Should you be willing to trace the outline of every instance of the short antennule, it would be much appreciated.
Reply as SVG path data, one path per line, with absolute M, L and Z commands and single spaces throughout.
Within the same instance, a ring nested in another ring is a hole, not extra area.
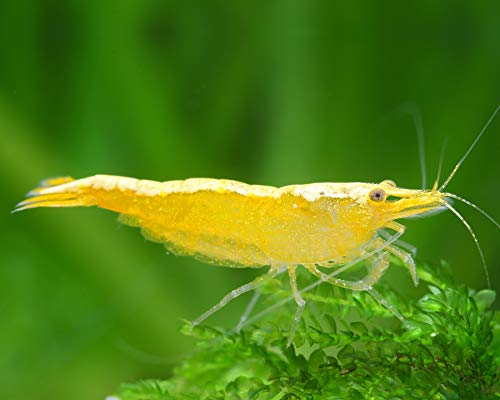
M 437 176 L 432 188 L 432 192 L 436 192 L 438 188 L 439 184 L 439 181 L 441 177 L 443 160 L 444 160 L 444 156 L 448 140 L 448 136 L 446 136 L 443 141 L 441 147 L 440 156 L 438 165 L 438 169 Z
M 464 155 L 455 166 L 451 173 L 441 186 L 438 191 L 441 192 L 446 187 L 453 177 L 463 162 L 464 161 L 480 139 L 484 132 L 485 132 L 500 109 L 500 105 L 499 104 L 484 126 Z

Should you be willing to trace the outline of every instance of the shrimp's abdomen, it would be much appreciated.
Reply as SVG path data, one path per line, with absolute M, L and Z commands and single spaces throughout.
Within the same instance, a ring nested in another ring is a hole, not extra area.
M 250 185 L 232 181 L 209 179 L 190 179 L 182 181 L 157 182 L 124 177 L 104 175 L 98 175 L 77 180 L 67 177 L 44 180 L 39 187 L 29 192 L 28 199 L 18 204 L 15 211 L 41 207 L 96 206 L 120 213 L 120 221 L 129 225 L 140 227 L 142 232 L 147 239 L 165 244 L 168 250 L 176 254 L 188 255 L 221 265 L 248 267 L 269 265 L 269 258 L 258 244 L 258 229 L 255 225 L 258 205 L 250 197 Z M 270 194 L 274 188 L 262 186 L 257 203 L 263 204 L 270 199 L 263 194 Z

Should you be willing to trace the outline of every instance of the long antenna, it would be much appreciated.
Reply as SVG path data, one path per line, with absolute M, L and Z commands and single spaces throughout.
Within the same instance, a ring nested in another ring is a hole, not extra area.
M 498 222 L 491 216 L 483 210 L 478 206 L 464 198 L 463 198 L 451 193 L 443 193 L 443 196 L 452 198 L 462 202 L 467 205 L 468 205 L 476 210 L 488 219 L 494 224 L 495 224 L 497 228 L 500 228 L 500 226 Z
M 451 173 L 439 189 L 440 192 L 446 187 L 453 177 L 463 162 L 475 146 L 492 121 L 493 120 L 500 109 L 500 105 L 498 105 L 494 112 L 491 116 L 474 141 L 464 155 L 456 165 Z
M 460 220 L 465 226 L 471 235 L 475 243 L 481 258 L 485 273 L 487 281 L 488 289 L 491 289 L 489 273 L 487 267 L 484 255 L 477 238 L 471 227 L 459 212 L 448 203 L 445 200 L 441 203 L 444 205 L 457 216 Z

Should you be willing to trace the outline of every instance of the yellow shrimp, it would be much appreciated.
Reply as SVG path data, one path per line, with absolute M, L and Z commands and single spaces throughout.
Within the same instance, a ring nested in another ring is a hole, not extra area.
M 254 185 L 228 180 L 198 178 L 179 181 L 156 182 L 125 177 L 98 175 L 77 180 L 67 177 L 47 180 L 28 194 L 28 199 L 18 204 L 16 211 L 40 207 L 96 206 L 120 213 L 120 221 L 129 225 L 139 227 L 146 238 L 164 244 L 173 254 L 190 256 L 217 265 L 240 268 L 270 267 L 267 273 L 227 294 L 220 302 L 194 321 L 193 325 L 198 324 L 236 297 L 257 287 L 265 281 L 284 271 L 288 272 L 297 309 L 288 344 L 291 343 L 305 304 L 296 282 L 296 269 L 300 264 L 322 281 L 353 290 L 367 290 L 403 321 L 405 320 L 372 288 L 388 267 L 390 255 L 399 258 L 409 271 L 414 283 L 419 284 L 412 254 L 397 246 L 397 241 L 406 228 L 395 220 L 428 213 L 446 208 L 456 214 L 471 232 L 483 258 L 479 245 L 470 227 L 449 202 L 449 198 L 461 200 L 476 208 L 473 204 L 443 190 L 498 110 L 495 112 L 460 162 L 438 191 L 436 182 L 432 190 L 416 190 L 400 188 L 390 179 L 379 183 L 318 183 L 277 187 Z M 348 281 L 332 276 L 367 258 L 371 265 L 366 277 L 358 281 Z M 334 274 L 326 275 L 317 267 L 336 268 Z M 381 234 L 385 228 L 394 231 L 391 235 Z

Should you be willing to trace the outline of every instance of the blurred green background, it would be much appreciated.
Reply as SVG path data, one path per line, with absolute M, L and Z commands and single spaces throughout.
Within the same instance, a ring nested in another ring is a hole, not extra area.
M 500 102 L 500 2 L 383 2 L 283 1 L 239 2 L 215 1 L 7 1 L 0 2 L 0 177 L 1 181 L 0 322 L 0 396 L 4 399 L 102 399 L 122 382 L 151 377 L 165 377 L 193 344 L 177 331 L 183 318 L 192 320 L 232 288 L 249 280 L 257 271 L 224 269 L 165 254 L 163 247 L 145 241 L 136 229 L 120 226 L 112 213 L 96 209 L 43 209 L 10 215 L 15 204 L 44 177 L 63 175 L 82 177 L 102 173 L 160 180 L 206 177 L 228 178 L 273 186 L 323 181 L 380 181 L 389 177 L 403 187 L 420 188 L 421 182 L 416 131 L 411 118 L 394 112 L 404 104 L 415 104 L 423 115 L 430 185 L 435 177 L 443 138 L 449 137 L 443 169 L 447 175 Z M 487 286 L 475 245 L 460 222 L 448 212 L 431 218 L 407 221 L 405 240 L 418 246 L 420 260 L 448 260 L 459 281 L 478 289 Z M 448 189 L 473 201 L 498 218 L 500 118 L 496 119 Z M 489 266 L 493 288 L 499 290 L 499 252 L 497 228 L 472 210 L 458 205 L 477 232 Z M 248 297 L 216 314 L 209 323 L 235 325 Z M 385 278 L 397 291 L 412 293 L 410 275 L 393 267 Z

